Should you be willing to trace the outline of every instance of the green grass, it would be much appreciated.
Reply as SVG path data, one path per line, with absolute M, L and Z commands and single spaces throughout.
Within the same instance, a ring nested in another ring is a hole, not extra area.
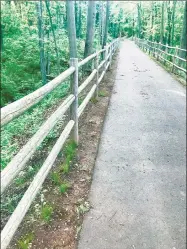
M 51 175 L 52 182 L 56 185 L 60 185 L 61 183 L 61 178 L 59 173 L 55 171 L 56 172 L 52 172 Z
M 69 171 L 70 166 L 69 163 L 64 163 L 61 167 L 61 168 L 63 172 L 63 173 L 67 174 Z
M 35 165 L 37 166 L 30 166 L 23 176 L 16 178 L 15 182 L 17 186 L 21 186 L 23 185 L 35 175 L 38 171 L 40 167 L 40 165 Z
M 41 219 L 47 223 L 51 221 L 53 213 L 53 209 L 52 206 L 46 205 L 44 206 L 42 206 L 41 211 Z
M 95 104 L 99 101 L 94 97 L 92 97 L 90 101 L 91 101 L 91 103 Z
M 74 155 L 75 157 L 76 152 L 77 144 L 73 141 L 72 140 L 68 142 L 67 145 L 64 150 L 64 153 L 67 158 L 68 156 L 70 160 L 73 159 Z
M 98 96 L 101 97 L 106 97 L 107 96 L 107 92 L 103 91 L 99 91 Z
M 18 247 L 20 249 L 29 249 L 29 244 L 33 241 L 34 237 L 35 236 L 31 233 L 29 234 L 28 234 L 23 237 L 19 240 L 17 241 Z
M 66 193 L 67 191 L 70 187 L 71 186 L 67 183 L 62 183 L 64 184 L 61 184 L 59 188 L 61 194 L 62 193 Z
M 64 150 L 65 159 L 63 165 L 61 167 L 61 171 L 62 169 L 63 173 L 68 173 L 69 171 L 70 165 L 72 161 L 76 154 L 77 144 L 75 142 L 71 140 L 71 141 L 68 142 Z

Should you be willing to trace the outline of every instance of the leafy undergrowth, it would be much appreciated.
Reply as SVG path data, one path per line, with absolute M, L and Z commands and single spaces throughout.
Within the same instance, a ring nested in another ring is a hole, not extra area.
M 18 240 L 18 248 L 21 249 L 28 249 L 34 238 L 34 235 L 31 233 L 27 234 L 27 235 L 23 237 Z
M 3 127 L 1 133 L 1 170 L 4 169 L 13 157 L 31 136 L 36 133 L 36 132 L 47 117 L 49 117 L 52 112 L 57 109 L 60 104 L 65 96 L 69 95 L 70 85 L 70 79 L 68 79 L 59 86 L 49 94 L 41 101 L 37 104 L 31 108 L 19 117 L 15 119 Z M 83 47 L 84 43 L 81 39 L 78 42 L 78 57 L 81 58 L 83 57 Z M 50 133 L 45 141 L 49 139 L 57 137 L 57 132 L 54 128 Z M 81 68 L 79 71 L 79 79 L 81 82 L 86 75 Z M 80 105 L 84 99 L 80 96 L 79 101 Z M 48 142 L 44 142 L 42 146 L 46 145 Z M 36 87 L 42 87 L 39 83 Z M 62 71 L 68 68 L 64 67 Z M 67 50 L 65 54 L 67 58 Z M 26 91 L 25 95 L 28 93 Z M 24 96 L 19 96 L 19 98 Z M 100 48 L 98 45 L 98 49 Z
M 68 94 L 69 90 L 69 83 L 70 82 L 66 81 L 47 96 L 38 104 L 34 107 L 30 109 L 22 115 L 9 123 L 2 128 L 1 137 L 1 169 L 5 168 L 15 154 L 19 151 L 20 147 L 24 145 L 27 140 L 37 131 L 43 122 L 49 115 L 52 111 L 54 109 L 58 106 L 60 101 Z M 55 136 L 52 133 L 48 136 Z M 52 132 L 55 133 L 55 131 Z

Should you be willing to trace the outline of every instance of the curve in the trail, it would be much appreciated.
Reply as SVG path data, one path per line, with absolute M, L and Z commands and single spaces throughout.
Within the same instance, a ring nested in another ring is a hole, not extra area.
M 186 140 L 186 116 L 185 112 L 186 104 L 184 88 L 168 73 L 153 61 L 130 41 L 125 41 L 121 43 L 118 66 L 115 84 L 104 126 L 93 178 L 90 195 L 90 201 L 93 208 L 85 217 L 78 248 L 85 249 L 185 249 L 185 208 L 186 160 L 185 156 Z

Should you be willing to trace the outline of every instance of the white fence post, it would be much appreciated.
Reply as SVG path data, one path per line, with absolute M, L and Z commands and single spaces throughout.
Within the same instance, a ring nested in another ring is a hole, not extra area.
M 74 67 L 75 67 L 75 71 L 73 75 L 73 78 L 71 84 L 71 91 L 75 98 L 74 102 L 72 104 L 70 112 L 70 118 L 75 122 L 72 134 L 72 138 L 78 146 L 78 58 L 71 58 L 70 61 L 70 65 Z
M 168 47 L 168 44 L 166 44 L 166 49 L 165 50 L 166 54 L 164 54 L 163 58 L 165 55 L 165 59 L 167 60 Z M 166 65 L 166 62 L 164 59 L 164 63 L 163 61 L 164 65 Z
M 107 46 L 104 46 L 105 51 L 104 54 L 104 61 L 105 59 L 104 68 L 105 72 L 106 71 L 107 63 L 107 59 L 106 61 L 108 53 L 107 52 Z
M 98 68 L 99 62 L 99 57 L 98 52 L 96 52 L 95 63 L 95 69 L 97 70 L 96 75 L 96 87 L 97 85 L 95 95 L 96 99 L 98 96 L 98 92 L 99 78 L 99 72 Z
M 155 46 L 156 46 L 155 42 L 153 42 L 153 57 L 155 57 Z
M 173 58 L 173 62 L 172 60 L 173 64 L 172 69 L 172 73 L 174 73 L 175 66 L 174 66 L 176 59 L 175 61 L 177 54 L 178 50 L 178 46 L 176 46 L 174 55 Z
M 158 48 L 157 59 L 159 62 L 160 53 L 162 53 L 158 50 L 160 49 L 161 51 L 161 42 L 158 43 Z
M 110 62 L 109 66 L 109 70 L 111 70 L 112 56 L 112 45 L 110 45 L 110 59 L 109 57 Z

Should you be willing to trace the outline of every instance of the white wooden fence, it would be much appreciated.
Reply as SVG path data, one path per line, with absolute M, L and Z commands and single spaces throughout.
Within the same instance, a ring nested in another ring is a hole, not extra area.
M 91 55 L 79 62 L 77 58 L 70 58 L 70 68 L 42 87 L 30 94 L 6 106 L 1 109 L 1 126 L 6 124 L 23 113 L 35 104 L 42 100 L 43 98 L 59 85 L 71 75 L 73 76 L 72 84 L 71 88 L 72 92 L 63 102 L 51 116 L 46 120 L 38 130 L 13 158 L 9 164 L 1 171 L 1 195 L 5 190 L 11 184 L 20 171 L 24 169 L 28 161 L 58 121 L 71 106 L 71 112 L 70 119 L 39 171 L 26 191 L 3 229 L 1 233 L 1 248 L 6 249 L 27 212 L 34 199 L 42 186 L 59 153 L 71 132 L 74 140 L 78 145 L 78 119 L 83 112 L 88 103 L 94 94 L 97 98 L 99 85 L 103 78 L 107 70 L 111 66 L 112 57 L 118 47 L 120 39 L 118 38 L 112 42 L 103 49 Z M 95 67 L 92 72 L 84 82 L 79 87 L 78 70 L 93 59 L 95 60 L 94 67 Z M 95 82 L 84 100 L 78 108 L 78 99 L 79 95 L 89 84 L 94 78 L 96 78 Z M 101 53 L 104 53 L 104 57 L 99 66 L 99 57 Z M 103 68 L 101 75 L 99 75 L 99 71 Z
M 174 74 L 175 70 L 176 69 L 177 69 L 185 73 L 186 75 L 186 62 L 187 60 L 179 56 L 179 51 L 183 51 L 183 52 L 187 53 L 187 50 L 179 48 L 178 46 L 175 47 L 167 45 L 168 44 L 164 45 L 165 44 L 150 41 L 137 38 L 135 38 L 135 43 L 143 50 L 151 54 L 159 61 L 159 60 L 165 64 L 166 63 L 167 63 L 172 66 L 172 71 Z M 184 68 L 179 65 L 179 64 L 183 64 L 181 63 L 185 62 Z

